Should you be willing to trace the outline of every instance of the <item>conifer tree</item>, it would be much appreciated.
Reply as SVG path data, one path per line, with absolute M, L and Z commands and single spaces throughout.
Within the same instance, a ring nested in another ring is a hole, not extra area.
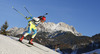
M 2 25 L 4 26 L 1 26 L 0 30 L 1 28 L 0 33 L 0 34 L 7 35 L 8 32 L 6 31 L 8 27 L 8 24 L 6 20 L 4 24 Z

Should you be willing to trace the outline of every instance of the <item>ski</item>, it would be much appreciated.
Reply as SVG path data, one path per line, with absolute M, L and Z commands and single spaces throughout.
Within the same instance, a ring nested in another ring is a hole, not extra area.
M 27 42 L 22 43 L 29 47 L 32 47 L 33 46 L 37 48 L 46 52 L 48 52 L 48 51 L 38 47 L 39 46 L 35 46 L 33 43 L 33 45 L 29 44 L 30 43 L 24 44 Z M 29 46 L 30 45 L 32 46 Z
M 29 47 L 32 47 L 26 43 L 22 42 L 20 42 L 18 39 L 17 41 L 19 42 Z
M 32 45 L 24 41 L 20 42 L 19 40 L 14 37 L 9 37 L 12 39 L 19 42 L 20 43 L 21 43 L 27 46 L 28 47 L 32 47 L 32 46 L 37 48 L 43 51 L 48 52 L 50 52 L 46 50 L 38 47 L 38 46 L 33 45 L 35 44 Z
M 33 43 L 32 47 L 33 46 L 46 52 L 48 52 L 48 51 L 38 47 L 39 46 L 35 46 Z M 30 45 L 31 45 L 31 44 L 30 43 Z
M 35 44 L 32 45 L 28 43 L 24 42 L 20 42 L 18 39 L 17 41 L 27 46 L 28 47 L 32 47 L 33 46 L 37 48 L 46 52 L 48 52 L 48 51 L 38 47 L 38 46 L 33 45 Z

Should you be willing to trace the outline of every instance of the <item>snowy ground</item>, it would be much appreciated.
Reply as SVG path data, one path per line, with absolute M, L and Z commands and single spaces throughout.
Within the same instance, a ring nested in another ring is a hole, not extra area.
M 9 36 L 8 38 L 8 36 L 0 35 L 0 54 L 60 54 L 42 45 L 38 44 L 34 42 L 34 44 L 35 46 L 29 47 L 24 44 L 21 43 L 15 40 L 18 40 L 18 38 L 12 37 Z M 26 40 L 22 40 L 26 43 L 29 41 Z M 35 47 L 36 45 L 38 47 Z M 31 45 L 30 44 L 30 46 L 31 46 Z

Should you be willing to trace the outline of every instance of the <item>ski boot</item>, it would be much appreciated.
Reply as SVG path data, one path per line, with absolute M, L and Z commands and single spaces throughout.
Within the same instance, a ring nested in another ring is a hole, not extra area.
M 30 39 L 29 44 L 33 45 L 32 41 L 33 41 L 32 37 L 31 40 Z
M 22 41 L 24 38 L 24 36 L 23 36 L 17 41 L 21 42 L 22 42 Z

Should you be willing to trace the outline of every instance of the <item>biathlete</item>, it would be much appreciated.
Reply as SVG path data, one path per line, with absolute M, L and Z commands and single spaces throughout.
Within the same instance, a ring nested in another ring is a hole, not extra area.
M 30 40 L 29 39 L 29 44 L 33 45 L 33 43 L 32 42 L 34 37 L 36 36 L 37 32 L 37 28 L 36 28 L 40 22 L 44 23 L 46 21 L 46 17 L 44 16 L 41 16 L 37 17 L 27 17 L 29 18 L 26 17 L 27 20 L 31 19 L 28 23 L 28 31 L 26 33 L 25 31 L 23 35 L 19 40 L 21 43 L 24 38 L 25 37 L 31 33 L 32 30 L 34 32 Z

